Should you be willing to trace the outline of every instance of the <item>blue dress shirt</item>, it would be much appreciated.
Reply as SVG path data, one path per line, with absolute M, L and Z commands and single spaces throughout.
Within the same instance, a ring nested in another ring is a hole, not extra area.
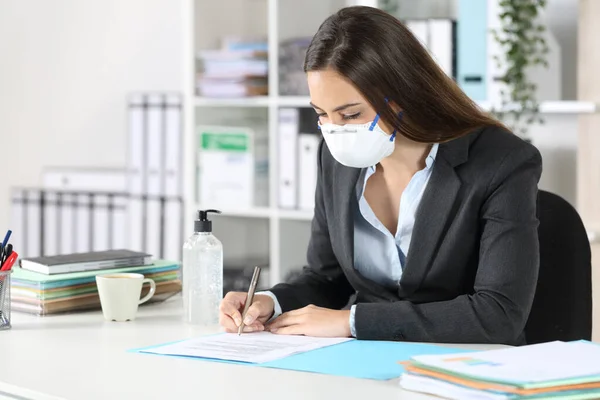
M 431 175 L 439 144 L 434 144 L 425 160 L 426 164 L 425 168 L 414 174 L 401 196 L 398 222 L 395 236 L 378 220 L 364 196 L 364 192 L 368 179 L 376 172 L 376 167 L 372 166 L 363 170 L 356 186 L 356 193 L 359 206 L 354 215 L 354 267 L 365 277 L 378 283 L 392 288 L 398 286 L 410 244 L 417 209 Z M 270 296 L 275 302 L 273 319 L 282 313 L 280 304 L 272 292 L 267 291 L 259 293 Z M 350 316 L 350 327 L 352 336 L 356 337 L 355 322 L 355 305 L 352 305 Z
M 376 216 L 364 196 L 364 191 L 368 180 L 375 172 L 375 166 L 370 167 L 363 171 L 358 181 L 356 190 L 359 206 L 354 215 L 354 267 L 365 277 L 382 285 L 393 288 L 398 286 L 409 248 L 417 209 L 431 175 L 439 144 L 434 144 L 425 160 L 425 168 L 415 173 L 401 195 L 396 234 L 392 235 Z M 355 306 L 351 306 L 350 325 L 352 336 L 356 336 L 354 320 Z

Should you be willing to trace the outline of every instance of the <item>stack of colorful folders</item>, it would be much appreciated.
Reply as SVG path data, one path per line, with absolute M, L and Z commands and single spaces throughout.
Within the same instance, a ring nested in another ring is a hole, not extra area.
M 44 274 L 26 270 L 19 267 L 14 267 L 11 280 L 11 306 L 13 311 L 22 312 L 38 315 L 45 315 L 66 312 L 96 309 L 100 309 L 100 302 L 95 277 L 99 274 L 124 273 L 137 273 L 142 274 L 147 278 L 153 279 L 156 283 L 156 292 L 149 302 L 161 301 L 181 291 L 180 266 L 177 262 L 159 260 L 150 265 L 119 268 L 51 275 Z M 149 285 L 143 285 L 142 296 L 149 291 Z
M 557 341 L 548 343 L 478 352 L 472 352 L 450 355 L 416 356 L 404 364 L 406 372 L 401 376 L 400 385 L 407 390 L 431 394 L 450 399 L 511 400 L 574 399 L 600 399 L 600 345 L 585 341 L 563 342 Z

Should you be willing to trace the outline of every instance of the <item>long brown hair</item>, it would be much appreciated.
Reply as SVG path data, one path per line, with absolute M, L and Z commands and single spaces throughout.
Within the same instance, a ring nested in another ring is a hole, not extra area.
M 482 111 L 437 64 L 408 28 L 393 16 L 376 8 L 360 6 L 342 8 L 323 22 L 314 36 L 307 51 L 304 64 L 304 72 L 333 69 L 353 83 L 368 101 L 379 113 L 382 120 L 397 129 L 399 133 L 412 140 L 425 143 L 444 142 L 469 133 L 484 126 L 494 125 L 504 128 L 502 124 Z M 403 110 L 402 121 L 394 110 L 386 103 L 386 99 L 396 104 Z

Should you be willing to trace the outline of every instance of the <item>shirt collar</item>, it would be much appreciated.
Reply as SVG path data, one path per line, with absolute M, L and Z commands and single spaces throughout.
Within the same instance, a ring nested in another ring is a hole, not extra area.
M 425 160 L 426 164 L 425 170 L 430 170 L 436 158 L 438 150 L 439 145 L 438 143 L 434 143 L 431 148 L 429 153 Z

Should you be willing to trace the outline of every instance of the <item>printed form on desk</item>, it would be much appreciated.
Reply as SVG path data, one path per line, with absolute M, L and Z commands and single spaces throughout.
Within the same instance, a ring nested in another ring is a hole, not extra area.
M 236 333 L 225 333 L 191 339 L 142 350 L 142 352 L 166 355 L 183 356 L 216 359 L 252 363 L 264 363 L 297 354 L 353 340 L 349 338 L 322 338 L 302 336 L 278 335 L 267 332 L 259 332 L 255 333 L 244 333 L 240 336 Z

